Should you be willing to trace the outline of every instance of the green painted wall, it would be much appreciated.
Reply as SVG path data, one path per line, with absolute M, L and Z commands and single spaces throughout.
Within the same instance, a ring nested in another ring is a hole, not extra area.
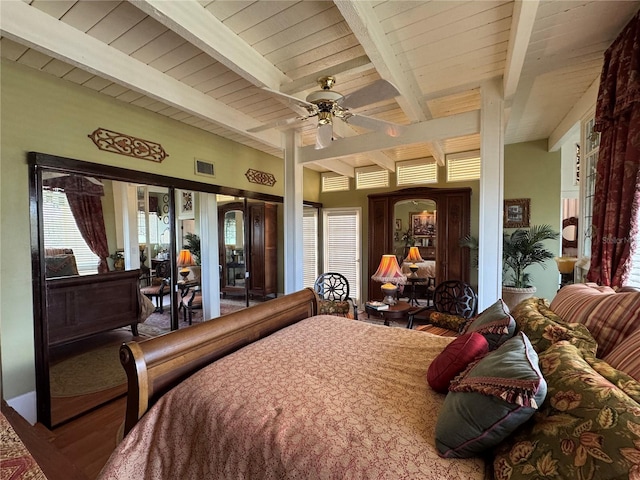
M 547 140 L 542 140 L 505 146 L 504 158 L 505 198 L 531 198 L 531 224 L 547 223 L 558 227 L 560 220 L 560 180 L 561 160 L 559 151 L 550 153 L 546 151 Z M 320 199 L 324 207 L 358 207 L 362 209 L 362 299 L 368 299 L 367 284 L 368 263 L 367 253 L 368 243 L 368 194 L 398 190 L 397 186 L 383 189 L 355 190 L 353 178 L 350 191 L 325 193 L 321 194 Z M 534 284 L 537 288 L 537 296 L 552 299 L 558 287 L 559 279 L 555 263 L 552 259 L 546 263 L 546 270 L 536 266 L 531 267 Z M 471 203 L 471 234 L 477 237 L 479 230 L 479 181 L 450 183 L 446 183 L 446 168 L 440 167 L 438 173 L 439 182 L 428 187 L 449 188 L 468 187 L 472 188 Z M 559 252 L 560 245 L 559 241 L 549 241 L 548 248 L 555 252 Z M 477 271 L 473 268 L 470 273 L 471 284 L 477 289 Z M 390 184 L 395 185 L 395 174 L 390 174 Z M 503 268 L 500 264 L 495 268 Z
M 547 140 L 514 144 L 505 146 L 504 185 L 504 199 L 530 198 L 530 225 L 550 224 L 556 231 L 560 231 L 561 213 L 561 152 L 547 152 Z M 532 283 L 537 289 L 536 296 L 552 300 L 559 286 L 559 273 L 554 260 L 548 260 L 545 264 L 545 269 L 539 266 L 533 266 L 528 270 L 532 277 Z M 548 249 L 559 256 L 561 249 L 560 240 L 544 242 Z M 509 234 L 514 229 L 507 229 Z
M 2 101 L 0 143 L 1 152 L 0 161 L 0 315 L 2 319 L 0 343 L 3 397 L 7 399 L 35 390 L 33 315 L 31 285 L 30 230 L 27 152 L 36 151 L 91 162 L 282 196 L 284 192 L 284 177 L 282 160 L 138 107 L 133 107 L 94 91 L 3 59 L 1 64 L 0 91 Z M 170 156 L 161 163 L 141 160 L 98 150 L 88 136 L 94 130 L 100 127 L 160 143 Z M 319 174 L 305 168 L 303 193 L 306 200 L 319 201 Z M 274 187 L 262 186 L 248 182 L 243 174 L 249 167 L 272 173 L 277 179 Z M 194 157 L 216 163 L 216 177 L 212 179 L 194 175 Z

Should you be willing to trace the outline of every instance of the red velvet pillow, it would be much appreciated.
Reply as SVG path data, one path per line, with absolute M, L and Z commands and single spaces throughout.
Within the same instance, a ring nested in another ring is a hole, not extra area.
M 488 342 L 483 335 L 476 332 L 471 332 L 458 337 L 447 346 L 433 361 L 429 367 L 427 374 L 427 380 L 430 386 L 436 391 L 442 393 L 447 393 L 450 382 L 474 360 L 487 354 L 489 350 L 489 346 Z

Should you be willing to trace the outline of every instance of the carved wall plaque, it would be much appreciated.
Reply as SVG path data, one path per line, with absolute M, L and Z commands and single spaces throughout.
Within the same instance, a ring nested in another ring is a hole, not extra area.
M 277 182 L 273 174 L 252 169 L 248 169 L 245 175 L 249 182 L 272 187 Z
M 98 128 L 88 136 L 100 150 L 111 152 L 136 158 L 158 162 L 162 162 L 168 155 L 160 144 L 102 128 Z

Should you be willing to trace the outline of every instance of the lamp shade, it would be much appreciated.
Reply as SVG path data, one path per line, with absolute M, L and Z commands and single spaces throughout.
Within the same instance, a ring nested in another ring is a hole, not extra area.
M 419 247 L 413 246 L 409 248 L 409 252 L 406 258 L 405 257 L 405 262 L 411 263 L 424 262 L 424 261 L 421 256 L 419 251 Z
M 179 254 L 177 261 L 177 266 L 182 267 L 187 266 L 191 266 L 195 264 L 193 257 L 190 251 L 186 249 L 182 249 Z
M 375 273 L 371 276 L 372 280 L 378 281 L 382 283 L 391 283 L 397 285 L 403 285 L 406 283 L 406 279 L 399 266 L 397 259 L 395 255 L 387 254 L 388 255 L 383 255 L 380 263 Z

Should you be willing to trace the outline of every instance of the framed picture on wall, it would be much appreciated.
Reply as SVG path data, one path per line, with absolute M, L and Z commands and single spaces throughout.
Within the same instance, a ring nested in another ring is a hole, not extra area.
M 194 194 L 192 191 L 178 190 L 177 195 L 177 201 L 178 219 L 182 220 L 189 219 L 194 219 Z
M 402 219 L 398 219 L 398 217 L 395 221 L 395 230 L 397 231 L 402 230 Z
M 526 198 L 527 199 L 514 199 L 504 200 L 504 215 L 503 224 L 504 228 L 525 228 L 529 227 L 530 217 L 530 199 Z
M 435 226 L 436 220 L 434 212 L 415 212 L 410 213 L 411 227 L 414 237 L 427 237 L 433 235 L 435 232 Z

